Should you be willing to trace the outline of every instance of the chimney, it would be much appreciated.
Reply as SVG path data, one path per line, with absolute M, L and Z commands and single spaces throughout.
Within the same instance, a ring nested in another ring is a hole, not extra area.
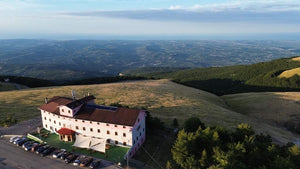
M 72 93 L 73 101 L 77 100 L 76 99 L 76 96 L 75 91 L 73 88 L 71 92 Z
M 48 99 L 49 98 L 45 97 L 45 103 L 48 104 Z

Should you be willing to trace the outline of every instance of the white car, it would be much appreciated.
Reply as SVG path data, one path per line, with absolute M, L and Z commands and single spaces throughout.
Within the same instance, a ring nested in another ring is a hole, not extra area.
M 20 137 L 17 136 L 13 136 L 15 137 L 11 137 L 9 140 L 9 142 L 13 142 L 18 138 Z

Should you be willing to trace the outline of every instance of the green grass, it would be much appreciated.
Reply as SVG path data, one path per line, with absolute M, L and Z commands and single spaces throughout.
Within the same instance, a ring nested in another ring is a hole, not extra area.
M 110 148 L 104 153 L 102 153 L 94 151 L 93 152 L 86 149 L 77 148 L 72 146 L 75 143 L 73 142 L 68 142 L 60 141 L 59 139 L 59 135 L 53 133 L 51 134 L 50 134 L 46 137 L 41 137 L 41 139 L 49 145 L 53 146 L 58 148 L 65 149 L 68 151 L 86 155 L 98 158 L 103 159 L 114 162 L 119 162 L 123 161 L 123 158 L 129 149 L 124 147 L 114 146 L 110 145 Z M 39 138 L 39 135 L 35 133 L 36 134 L 31 134 Z
M 0 91 L 5 91 L 16 90 L 17 88 L 16 89 L 15 85 L 7 83 L 1 83 L 0 86 Z

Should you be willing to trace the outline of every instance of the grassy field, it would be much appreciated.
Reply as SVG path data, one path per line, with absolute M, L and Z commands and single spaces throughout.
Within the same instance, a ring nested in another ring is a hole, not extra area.
M 300 76 L 300 68 L 293 68 L 295 69 L 287 70 L 281 73 L 278 77 L 281 78 L 289 78 L 295 75 L 296 75 Z
M 33 117 L 39 116 L 40 113 L 37 107 L 43 104 L 45 96 L 49 98 L 56 96 L 71 96 L 71 90 L 74 89 L 78 98 L 82 97 L 87 93 L 95 95 L 97 104 L 109 105 L 115 103 L 121 104 L 125 106 L 141 108 L 147 108 L 153 116 L 159 117 L 165 123 L 167 127 L 171 127 L 171 123 L 175 117 L 181 126 L 186 119 L 193 116 L 197 116 L 207 125 L 220 125 L 228 129 L 232 129 L 238 124 L 242 122 L 249 123 L 258 132 L 266 133 L 272 136 L 276 142 L 284 143 L 295 140 L 300 135 L 295 135 L 279 125 L 290 118 L 299 118 L 299 111 L 300 105 L 296 102 L 300 100 L 300 93 L 250 93 L 230 95 L 219 97 L 213 94 L 174 83 L 168 80 L 146 80 L 144 81 L 136 81 L 117 83 L 94 85 L 70 86 L 41 88 L 21 90 L 16 91 L 0 92 L 0 118 L 4 118 L 9 115 L 21 121 L 29 119 Z M 164 167 L 166 160 L 170 158 L 170 148 L 173 141 L 173 137 L 172 133 L 161 133 L 161 135 L 156 134 L 149 136 L 145 144 L 145 150 L 140 149 L 137 156 L 139 160 L 145 161 L 148 165 L 157 167 L 157 164 L 150 160 L 144 151 L 149 151 L 150 154 L 155 154 L 156 160 Z
M 300 119 L 300 92 L 264 92 L 260 93 L 247 93 L 228 95 L 222 96 L 222 97 L 230 108 L 235 111 L 245 115 L 252 119 L 254 119 L 259 123 L 263 123 L 268 125 L 273 127 L 269 128 L 265 132 L 271 135 L 279 141 L 283 141 L 288 138 L 292 139 L 299 138 L 299 135 L 293 134 L 285 130 L 281 130 L 286 122 L 292 121 Z M 263 130 L 262 128 L 257 130 Z M 281 137 L 277 137 L 281 134 Z M 278 133 L 279 135 L 275 134 Z
M 300 68 L 296 68 L 288 70 L 287 70 L 281 73 L 278 77 L 281 78 L 289 78 L 295 75 L 296 75 L 300 76 Z M 296 61 L 300 61 L 300 57 L 294 57 L 296 58 L 292 58 L 291 60 Z

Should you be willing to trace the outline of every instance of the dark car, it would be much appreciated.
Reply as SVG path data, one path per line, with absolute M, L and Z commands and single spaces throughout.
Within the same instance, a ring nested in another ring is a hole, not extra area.
M 78 165 L 87 157 L 83 155 L 80 156 L 78 156 L 73 163 L 73 165 L 77 166 Z
M 35 143 L 34 142 L 33 140 L 30 140 L 26 142 L 22 145 L 22 148 L 25 148 L 25 146 Z
M 79 156 L 75 154 L 71 154 L 67 157 L 66 157 L 65 161 L 66 163 L 70 163 L 74 160 L 76 160 L 74 159 L 78 157 Z
M 39 148 L 35 151 L 37 155 L 38 154 L 42 153 L 42 152 L 50 147 L 49 145 L 44 145 L 46 146 L 43 146 Z
M 85 167 L 90 165 L 89 164 L 93 161 L 93 158 L 92 157 L 88 157 L 84 159 L 80 164 L 81 167 Z
M 59 155 L 63 153 L 63 152 L 67 150 L 64 149 L 55 149 L 57 150 L 53 151 L 52 156 L 54 158 L 59 158 Z
M 39 144 L 34 145 L 31 150 L 32 151 L 34 152 L 39 148 L 45 145 L 43 144 L 37 143 Z
M 66 151 L 59 157 L 63 160 L 65 160 L 66 157 L 72 153 Z
M 101 163 L 101 160 L 96 160 L 98 161 L 94 161 L 90 164 L 90 168 L 94 169 L 95 168 L 99 167 Z
M 18 145 L 18 143 L 23 141 L 27 139 L 26 137 L 23 137 L 16 139 L 13 143 Z
M 56 148 L 54 147 L 50 147 L 48 148 L 41 153 L 41 156 L 45 156 L 48 155 L 53 152 Z
M 25 139 L 25 137 L 15 137 L 13 140 L 13 144 L 17 144 L 17 142 L 23 139 Z
M 32 143 L 24 145 L 26 146 L 22 145 L 24 146 L 24 150 L 26 151 L 30 151 L 32 148 L 33 147 L 36 145 L 40 144 L 35 142 L 34 142 Z
M 21 146 L 25 143 L 29 141 L 31 141 L 27 138 L 23 139 L 22 140 L 17 142 L 17 146 Z

